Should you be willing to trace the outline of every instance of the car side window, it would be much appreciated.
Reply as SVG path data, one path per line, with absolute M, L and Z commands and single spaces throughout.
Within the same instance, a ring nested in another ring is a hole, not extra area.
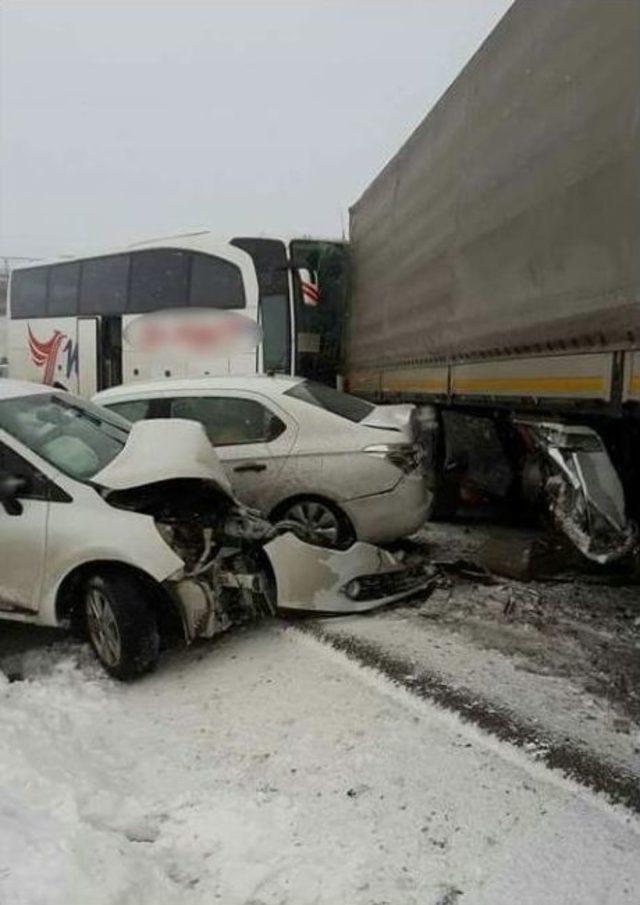
M 144 420 L 152 417 L 150 412 L 152 400 L 148 399 L 139 399 L 113 403 L 108 403 L 105 407 L 115 412 L 122 417 L 133 423 L 140 420 Z
M 42 500 L 57 499 L 61 496 L 66 497 L 63 491 L 59 490 L 53 483 L 34 466 L 5 444 L 0 442 L 0 471 L 14 476 L 26 478 L 28 484 L 24 491 L 20 493 L 20 498 Z
M 258 442 L 268 442 L 272 440 L 286 429 L 286 425 L 265 406 L 254 400 L 235 397 L 201 397 L 176 397 L 169 400 L 171 417 L 182 418 L 199 421 L 204 427 L 211 442 L 217 446 L 234 445 Z

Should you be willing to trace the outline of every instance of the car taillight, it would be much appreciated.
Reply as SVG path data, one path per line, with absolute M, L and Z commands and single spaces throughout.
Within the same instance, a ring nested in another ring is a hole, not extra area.
M 417 444 L 376 444 L 365 448 L 363 452 L 385 459 L 406 473 L 410 473 L 420 466 L 422 456 L 421 447 Z

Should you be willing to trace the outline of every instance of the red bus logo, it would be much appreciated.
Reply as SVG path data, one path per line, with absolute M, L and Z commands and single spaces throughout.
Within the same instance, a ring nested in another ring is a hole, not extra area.
M 43 383 L 49 385 L 53 384 L 58 364 L 58 360 L 61 349 L 67 356 L 66 360 L 65 375 L 68 380 L 72 372 L 77 370 L 77 346 L 66 334 L 56 329 L 48 339 L 43 341 L 37 339 L 28 323 L 28 344 L 31 360 L 36 366 L 43 369 L 41 377 Z

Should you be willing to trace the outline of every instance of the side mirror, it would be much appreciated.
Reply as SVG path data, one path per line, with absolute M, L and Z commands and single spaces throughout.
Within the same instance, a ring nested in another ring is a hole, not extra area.
M 0 503 L 4 508 L 7 514 L 16 516 L 21 515 L 23 511 L 23 507 L 19 499 L 20 495 L 24 494 L 29 488 L 29 482 L 27 478 L 23 476 L 14 475 L 6 472 L 0 472 Z
M 318 274 L 314 271 L 312 271 L 307 268 L 299 268 L 297 271 L 300 283 L 303 304 L 313 306 L 317 306 L 320 300 L 320 292 L 318 282 Z

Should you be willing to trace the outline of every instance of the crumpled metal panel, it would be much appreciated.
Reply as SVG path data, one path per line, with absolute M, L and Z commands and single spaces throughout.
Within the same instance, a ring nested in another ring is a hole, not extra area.
M 115 458 L 93 477 L 93 482 L 111 490 L 126 490 L 171 480 L 189 479 L 206 481 L 233 500 L 231 485 L 217 453 L 208 438 L 202 425 L 194 421 L 176 418 L 139 420 L 133 424 L 124 448 Z
M 269 542 L 264 548 L 274 572 L 277 591 L 277 602 L 279 610 L 294 610 L 324 613 L 353 613 L 366 611 L 404 598 L 427 586 L 431 577 L 424 573 L 412 578 L 408 570 L 400 564 L 390 552 L 370 544 L 358 542 L 346 550 L 335 550 L 305 543 L 291 533 L 286 533 Z M 384 582 L 384 577 L 396 573 L 398 590 L 374 599 L 357 600 L 349 598 L 344 589 L 348 583 L 363 576 L 379 576 Z
M 605 564 L 622 558 L 632 550 L 638 541 L 636 525 L 626 517 L 624 491 L 619 477 L 597 432 L 585 425 L 570 425 L 548 422 L 521 421 L 521 425 L 529 430 L 536 445 L 553 465 L 553 472 L 546 484 L 550 510 L 558 526 L 585 557 L 600 564 Z

